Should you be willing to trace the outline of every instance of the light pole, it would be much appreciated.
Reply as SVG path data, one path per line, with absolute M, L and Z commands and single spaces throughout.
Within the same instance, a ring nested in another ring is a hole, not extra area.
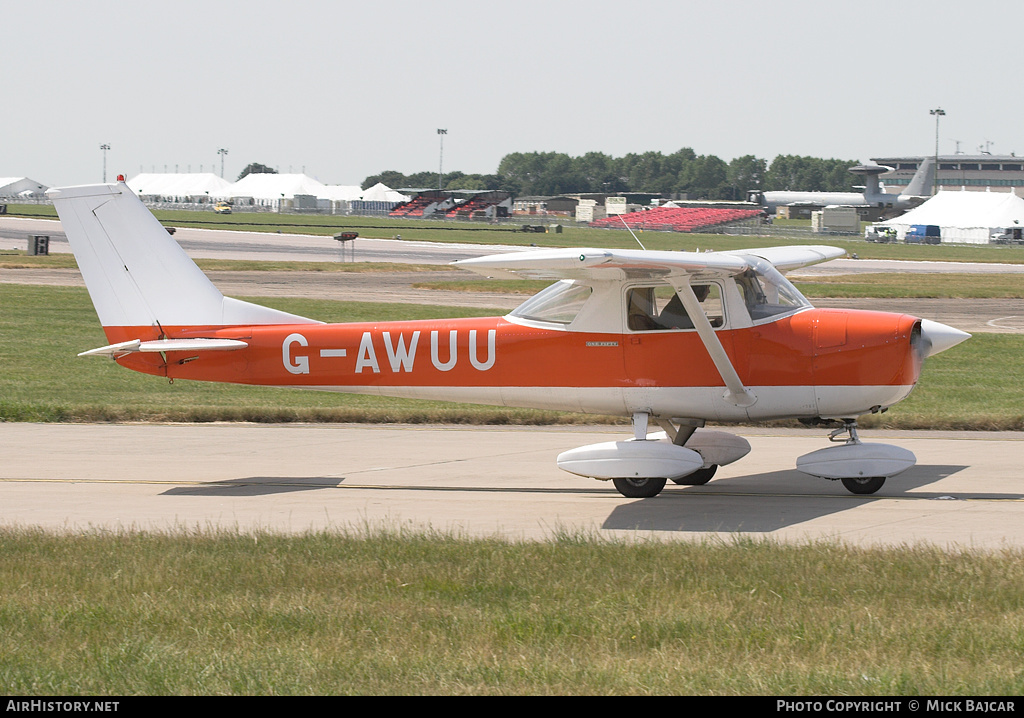
M 439 129 L 436 130 L 439 136 L 440 144 L 439 166 L 438 187 L 440 192 L 442 189 L 442 180 L 443 158 L 443 136 L 447 134 L 447 129 Z
M 228 153 L 227 149 L 222 148 L 217 151 L 220 156 L 221 160 L 221 178 L 224 179 L 224 158 Z
M 939 123 L 940 117 L 946 115 L 945 111 L 940 108 L 936 108 L 929 111 L 931 115 L 935 116 L 936 125 L 935 138 L 935 150 L 932 195 L 936 194 L 938 179 L 938 175 L 939 165 L 938 161 L 939 149 Z
M 106 152 L 111 149 L 110 144 L 106 143 L 101 143 L 100 148 L 103 153 L 103 183 L 106 183 Z

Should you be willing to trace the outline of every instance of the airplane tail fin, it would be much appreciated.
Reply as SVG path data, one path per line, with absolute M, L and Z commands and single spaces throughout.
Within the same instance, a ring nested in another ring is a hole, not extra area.
M 125 183 L 90 185 L 49 189 L 46 194 L 52 198 L 101 323 L 105 327 L 158 327 L 258 325 L 308 323 L 312 320 L 223 296 Z
M 935 174 L 935 166 L 933 158 L 924 158 L 905 190 L 900 194 L 909 196 L 922 197 L 931 195 Z

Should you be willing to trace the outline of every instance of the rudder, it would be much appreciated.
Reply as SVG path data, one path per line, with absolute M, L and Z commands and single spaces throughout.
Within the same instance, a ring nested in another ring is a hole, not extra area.
M 309 323 L 313 320 L 225 297 L 187 255 L 125 183 L 90 185 L 49 189 L 46 194 L 52 198 L 102 325 L 106 327 L 174 326 L 229 326 L 236 325 Z

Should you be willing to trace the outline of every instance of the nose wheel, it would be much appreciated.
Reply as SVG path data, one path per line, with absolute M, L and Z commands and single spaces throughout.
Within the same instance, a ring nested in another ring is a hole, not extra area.
M 881 477 L 859 478 L 845 478 L 841 479 L 843 486 L 849 491 L 854 494 L 867 495 L 877 492 L 885 483 L 886 477 L 882 476 Z
M 874 494 L 885 484 L 886 476 L 870 477 L 842 478 L 841 482 L 846 489 L 852 493 L 860 495 L 867 495 Z M 839 442 L 848 445 L 858 445 L 862 444 L 858 434 L 856 421 L 845 421 L 843 427 L 837 429 L 830 433 L 829 440 L 833 442 Z M 836 438 L 845 433 L 847 438 Z
M 612 482 L 620 494 L 628 498 L 648 498 L 656 496 L 664 489 L 667 481 L 665 478 L 615 478 Z

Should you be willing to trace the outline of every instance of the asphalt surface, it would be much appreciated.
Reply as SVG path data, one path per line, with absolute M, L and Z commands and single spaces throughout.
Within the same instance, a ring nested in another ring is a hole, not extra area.
M 555 456 L 567 448 L 624 437 L 623 429 L 600 427 L 517 428 L 362 425 L 55 425 L 0 423 L 0 525 L 41 527 L 55 531 L 212 529 L 289 532 L 325 529 L 359 532 L 371 528 L 434 529 L 469 536 L 497 536 L 512 540 L 546 540 L 559 531 L 619 539 L 693 540 L 751 536 L 786 542 L 833 540 L 863 546 L 904 546 L 922 544 L 965 550 L 1024 549 L 1024 483 L 1019 463 L 1024 434 L 862 431 L 864 441 L 892 443 L 915 452 L 919 465 L 888 481 L 877 494 L 868 497 L 851 495 L 838 483 L 806 476 L 794 470 L 796 456 L 827 446 L 824 430 L 777 431 L 733 428 L 753 444 L 750 456 L 723 468 L 707 486 L 670 486 L 657 497 L 639 500 L 622 498 L 609 483 L 569 475 L 555 468 Z
M 915 452 L 919 464 L 869 497 L 851 496 L 839 483 L 810 478 L 794 470 L 796 456 L 827 446 L 824 430 L 779 432 L 734 428 L 754 446 L 750 456 L 721 470 L 706 487 L 668 487 L 658 498 L 626 500 L 608 484 L 566 474 L 555 467 L 556 454 L 572 447 L 624 437 L 624 429 L 597 427 L 512 428 L 334 425 L 59 425 L 0 423 L 0 525 L 35 526 L 56 530 L 220 528 L 293 532 L 325 528 L 364 529 L 369 526 L 429 528 L 472 534 L 541 541 L 561 530 L 592 532 L 600 536 L 687 540 L 743 534 L 788 541 L 831 539 L 862 545 L 931 544 L 951 548 L 985 550 L 1024 546 L 1024 470 L 1020 467 L 1023 433 L 861 432 L 862 440 L 893 443 Z M 450 273 L 389 273 L 227 272 L 210 276 L 228 296 L 301 296 L 512 308 L 522 296 L 415 289 L 413 282 L 446 279 Z M 816 304 L 902 311 L 971 331 L 1024 332 L 1024 308 L 1019 300 L 828 300 Z M 193 257 L 342 261 L 337 245 L 330 238 L 255 234 L 225 237 L 201 230 L 180 230 L 175 237 Z M 438 264 L 495 251 L 494 247 L 360 239 L 355 247 L 355 260 Z M 884 262 L 838 259 L 807 272 L 889 271 L 1023 272 L 1019 265 Z M 11 229 L 11 218 L 0 218 L 0 248 L 24 248 L 28 233 L 50 234 L 52 252 L 69 251 L 54 222 Z M 0 270 L 0 283 L 81 284 L 77 270 Z

